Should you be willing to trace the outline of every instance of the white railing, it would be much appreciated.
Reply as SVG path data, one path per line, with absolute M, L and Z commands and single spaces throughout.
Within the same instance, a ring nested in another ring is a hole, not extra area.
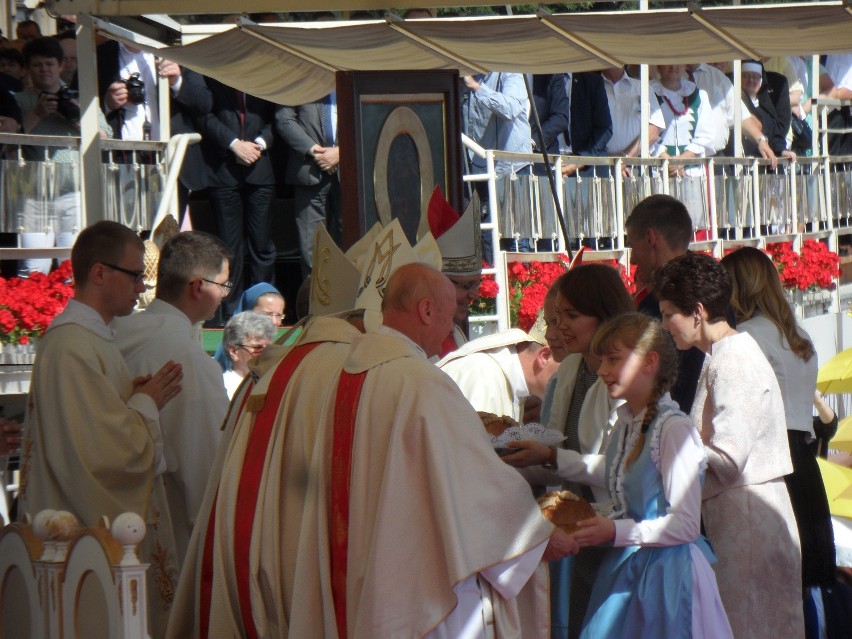
M 95 219 L 111 219 L 137 230 L 154 228 L 168 213 L 177 216 L 177 182 L 187 146 L 200 140 L 199 134 L 181 134 L 173 136 L 168 142 L 101 139 L 102 206 L 94 218 L 82 205 L 79 148 L 79 137 L 0 134 L 2 183 L 0 194 L 0 232 L 18 233 L 18 247 L 0 249 L 0 259 L 67 258 L 77 232 Z
M 826 240 L 831 250 L 838 251 L 839 237 L 852 234 L 852 156 L 822 157 L 780 158 L 776 170 L 764 159 L 719 157 L 702 159 L 608 158 L 556 156 L 552 159 L 559 202 L 564 217 L 572 250 L 586 244 L 593 252 L 588 259 L 616 259 L 627 267 L 630 255 L 624 240 L 624 221 L 635 204 L 650 194 L 667 193 L 685 202 L 696 230 L 692 246 L 721 257 L 727 249 L 746 244 L 764 248 L 769 242 L 792 241 L 796 250 L 806 238 Z M 471 316 L 474 333 L 490 332 L 483 324 L 503 331 L 509 324 L 507 262 L 517 258 L 529 259 L 530 255 L 520 256 L 499 249 L 501 239 L 519 247 L 524 239 L 531 253 L 566 252 L 546 175 L 509 174 L 497 175 L 493 169 L 496 160 L 542 166 L 542 156 L 535 154 L 515 154 L 478 148 L 465 138 L 464 146 L 487 160 L 487 173 L 465 176 L 466 181 L 487 181 L 492 222 L 482 229 L 491 233 L 494 264 L 494 272 L 500 287 L 494 316 Z M 586 167 L 575 176 L 563 177 L 561 167 L 569 163 Z M 831 294 L 830 311 L 840 309 L 840 288 Z M 682 174 L 668 175 L 673 167 L 683 167 Z

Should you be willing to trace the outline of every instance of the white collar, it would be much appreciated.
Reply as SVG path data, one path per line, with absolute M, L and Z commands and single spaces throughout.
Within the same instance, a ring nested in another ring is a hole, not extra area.
M 111 325 L 104 322 L 102 317 L 96 310 L 89 306 L 74 299 L 70 299 L 65 309 L 53 320 L 48 328 L 48 331 L 60 326 L 68 324 L 76 324 L 85 328 L 105 339 L 112 342 L 114 338 L 114 331 Z
M 396 337 L 408 343 L 426 359 L 426 354 L 422 347 L 412 340 L 411 338 L 397 330 L 382 324 L 376 328 L 375 333 L 388 335 Z
M 669 89 L 660 83 L 659 79 L 655 79 L 650 85 L 653 91 L 658 95 L 663 96 L 684 98 L 691 95 L 695 91 L 696 85 L 686 78 L 682 78 L 680 88 L 676 90 Z

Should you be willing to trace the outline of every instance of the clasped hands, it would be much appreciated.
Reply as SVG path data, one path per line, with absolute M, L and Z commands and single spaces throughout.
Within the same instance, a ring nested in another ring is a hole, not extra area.
M 309 150 L 320 169 L 327 173 L 332 174 L 337 171 L 339 163 L 339 147 L 335 146 L 324 147 L 319 145 L 315 145 Z
M 253 141 L 236 140 L 230 147 L 236 158 L 237 163 L 247 166 L 254 164 L 262 155 L 263 149 L 260 145 Z
M 154 375 L 146 375 L 138 377 L 133 380 L 133 393 L 143 393 L 149 395 L 156 404 L 158 409 L 162 409 L 168 402 L 181 392 L 182 368 L 180 364 L 170 360 L 165 364 Z

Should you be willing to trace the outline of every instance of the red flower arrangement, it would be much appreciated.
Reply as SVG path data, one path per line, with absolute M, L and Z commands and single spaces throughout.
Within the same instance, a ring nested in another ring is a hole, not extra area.
M 560 253 L 555 261 L 517 261 L 509 263 L 507 276 L 509 289 L 510 323 L 526 331 L 531 329 L 543 304 L 544 299 L 551 285 L 568 269 L 569 261 L 566 255 Z M 499 287 L 492 276 L 484 276 L 478 299 L 472 304 L 472 314 L 494 313 L 494 299 Z M 632 295 L 635 291 L 635 266 L 628 270 L 615 259 L 596 262 L 617 268 L 626 288 Z
M 34 273 L 26 278 L 0 278 L 0 343 L 26 345 L 34 338 L 42 336 L 53 318 L 62 311 L 73 294 L 71 262 L 66 260 L 56 269 L 48 275 Z
M 831 252 L 824 243 L 813 239 L 806 239 L 802 245 L 801 252 L 797 253 L 793 250 L 791 242 L 780 242 L 767 245 L 767 252 L 777 267 L 782 284 L 785 288 L 803 290 L 814 290 L 822 289 L 833 290 L 836 286 L 836 280 L 840 275 L 840 259 L 837 253 Z

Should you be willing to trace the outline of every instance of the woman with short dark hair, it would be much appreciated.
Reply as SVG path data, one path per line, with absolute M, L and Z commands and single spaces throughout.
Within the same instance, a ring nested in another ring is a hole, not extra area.
M 799 537 L 784 476 L 793 471 L 787 441 L 784 405 L 775 373 L 755 340 L 746 333 L 739 333 L 726 322 L 726 311 L 731 300 L 732 284 L 726 268 L 709 255 L 688 253 L 665 264 L 653 274 L 654 289 L 660 301 L 664 327 L 670 332 L 680 350 L 696 346 L 708 355 L 690 414 L 701 434 L 709 461 L 702 496 L 702 517 L 706 532 L 719 558 L 715 567 L 720 593 L 735 636 L 770 639 L 804 637 L 801 588 L 801 557 Z

